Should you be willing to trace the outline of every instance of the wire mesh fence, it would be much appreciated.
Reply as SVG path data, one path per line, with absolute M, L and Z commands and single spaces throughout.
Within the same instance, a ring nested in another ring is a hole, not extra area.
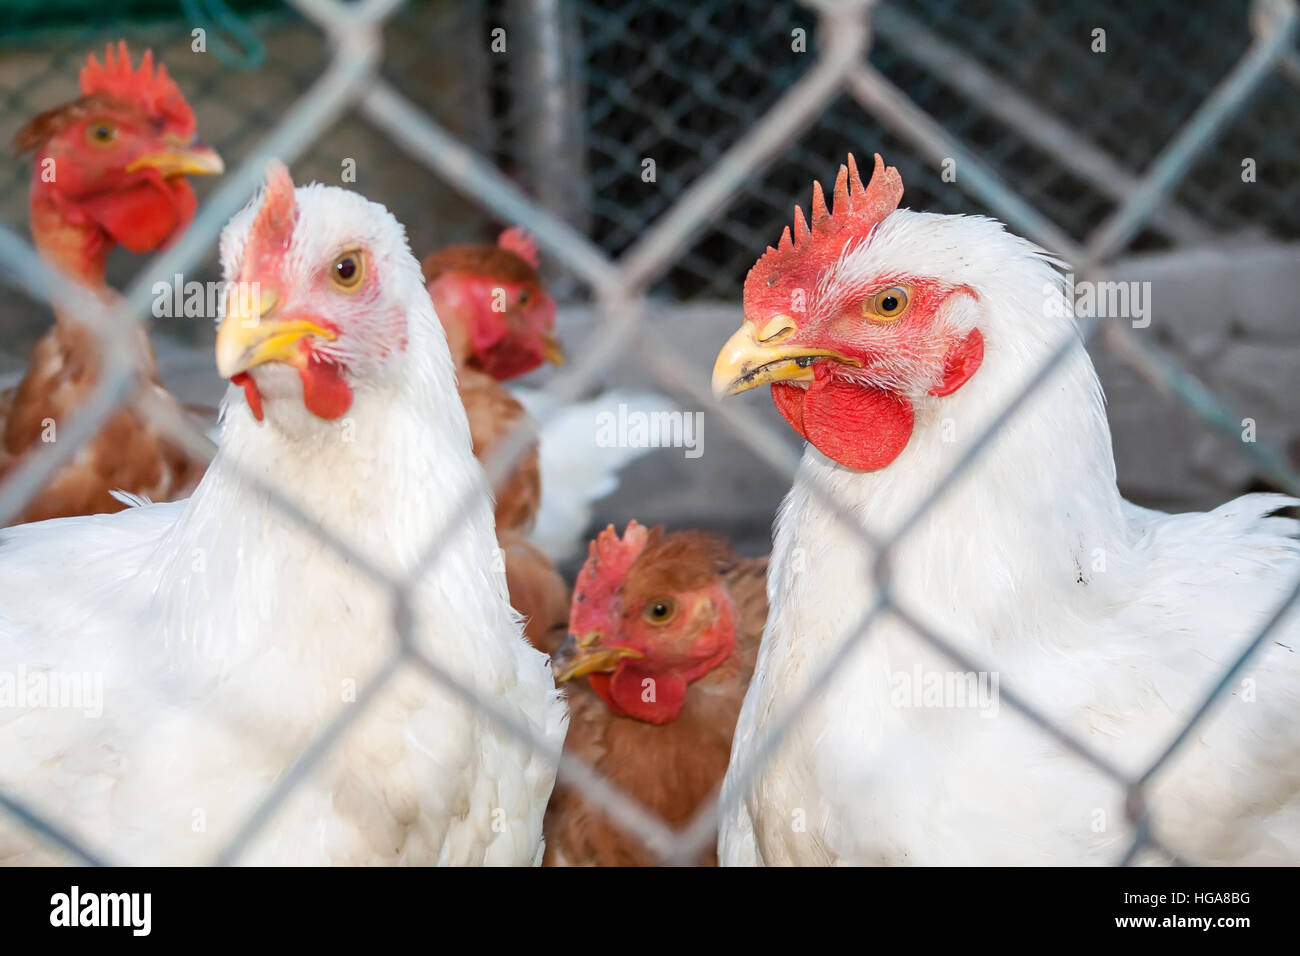
M 8 523 L 118 408 L 131 403 L 186 449 L 211 458 L 209 439 L 134 388 L 137 369 L 122 334 L 150 312 L 154 275 L 201 274 L 222 226 L 259 186 L 268 160 L 278 157 L 329 182 L 341 158 L 357 158 L 359 190 L 395 209 L 418 249 L 479 235 L 491 219 L 528 228 L 552 259 L 555 282 L 571 299 L 590 299 L 600 321 L 545 393 L 559 401 L 576 399 L 625 351 L 644 341 L 650 315 L 671 301 L 735 296 L 757 252 L 777 235 L 809 181 L 849 147 L 875 146 L 901 169 L 913 208 L 990 214 L 1091 276 L 1128 250 L 1173 248 L 1246 228 L 1282 240 L 1297 233 L 1295 94 L 1297 11 L 1289 0 L 1210 4 L 1193 17 L 1177 2 L 1149 4 L 1136 15 L 1117 4 L 928 3 L 914 9 L 866 0 L 825 0 L 807 5 L 497 2 L 400 6 L 399 0 L 293 0 L 290 9 L 250 3 L 244 20 L 208 6 L 134 25 L 132 38 L 153 44 L 185 89 L 195 89 L 203 129 L 240 163 L 206 195 L 192 227 L 126 285 L 122 304 L 108 309 L 61 280 L 18 233 L 26 169 L 16 169 L 5 193 L 0 263 L 35 303 L 76 308 L 98 337 L 104 368 L 93 393 L 52 443 L 27 456 L 0 487 L 0 524 Z M 824 488 L 824 504 L 871 549 L 879 597 L 786 711 L 772 720 L 757 754 L 689 824 L 677 831 L 460 680 L 412 639 L 411 588 L 439 559 L 460 518 L 433 536 L 423 557 L 400 580 L 252 474 L 240 476 L 393 596 L 393 654 L 284 771 L 213 862 L 236 863 L 317 764 L 382 693 L 400 666 L 411 665 L 513 738 L 560 761 L 559 778 L 584 793 L 666 862 L 690 862 L 715 839 L 718 814 L 740 798 L 848 656 L 886 615 L 904 624 L 962 671 L 993 670 L 896 598 L 889 579 L 889 556 L 1055 372 L 1069 350 L 1062 346 L 890 536 L 873 536 Z M 1116 862 L 1133 863 L 1147 848 L 1174 862 L 1194 862 L 1163 842 L 1146 806 L 1146 786 L 1200 724 L 1300 595 L 1300 581 L 1151 765 L 1131 775 L 1065 729 L 1007 682 L 1000 698 L 1071 754 L 1123 788 L 1133 836 Z M 58 36 L 53 55 L 7 49 L 3 134 L 37 102 L 66 100 L 83 51 L 124 32 L 110 17 L 73 41 Z M 794 478 L 797 458 L 786 437 L 740 407 L 717 406 L 671 344 L 658 340 L 645 360 L 665 388 L 706 408 L 786 483 Z M 1167 354 L 1115 323 L 1105 327 L 1104 344 L 1177 398 L 1209 430 L 1236 431 L 1240 417 Z M 1 792 L 0 805 L 82 862 L 116 862 L 112 848 L 87 846 L 70 825 Z M 1088 48 L 1096 23 L 1121 19 L 1109 42 L 1144 44 L 1143 77 L 1111 69 Z M 1258 472 L 1276 487 L 1300 492 L 1300 481 L 1284 452 L 1261 443 L 1244 446 Z M 525 420 L 483 465 L 496 487 L 538 434 Z M 183 57 L 199 19 L 232 36 L 221 57 Z M 1241 155 L 1271 170 L 1258 189 L 1239 190 Z M 43 35 L 49 13 L 32 7 L 16 25 L 29 42 Z M 493 55 L 491 41 L 498 27 L 515 40 Z M 1212 148 L 1229 135 L 1237 141 L 1229 156 L 1217 157 Z M 953 190 L 940 176 L 949 163 L 962 171 Z M 1093 319 L 1080 323 L 1088 340 L 1102 327 Z M 1081 98 L 1106 104 L 1080 116 Z

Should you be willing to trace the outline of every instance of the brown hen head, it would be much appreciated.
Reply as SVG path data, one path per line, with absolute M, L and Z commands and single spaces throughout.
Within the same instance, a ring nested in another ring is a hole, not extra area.
M 215 151 L 195 141 L 195 115 L 162 64 L 155 68 L 151 51 L 146 51 L 137 67 L 133 67 L 125 42 L 107 48 L 102 64 L 92 53 L 80 74 L 80 98 L 40 114 L 17 133 L 12 144 L 17 152 L 34 151 L 36 159 L 31 192 L 34 231 L 41 242 L 41 231 L 57 232 L 60 226 L 97 229 L 93 240 L 78 250 L 87 261 L 69 263 L 84 275 L 102 272 L 102 261 L 113 244 L 121 244 L 134 252 L 152 252 L 184 228 L 193 218 L 197 202 L 186 176 L 221 173 L 224 165 Z
M 558 683 L 586 675 L 592 688 L 615 713 L 660 725 L 675 719 L 684 704 L 689 684 L 713 670 L 733 653 L 738 614 L 720 572 L 737 559 L 730 547 L 712 536 L 691 530 L 665 534 L 660 527 L 650 531 L 632 520 L 621 539 L 611 525 L 590 545 L 588 556 L 575 585 L 567 640 L 553 662 Z
M 504 381 L 526 374 L 547 361 L 560 365 L 565 357 L 554 335 L 556 307 L 541 281 L 536 243 L 521 228 L 505 229 L 495 246 L 484 244 L 452 246 L 429 255 L 423 262 L 424 279 L 446 333 L 455 360 Z

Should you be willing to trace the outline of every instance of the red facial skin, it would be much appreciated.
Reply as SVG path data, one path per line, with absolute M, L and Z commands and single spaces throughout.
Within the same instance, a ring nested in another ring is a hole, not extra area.
M 614 712 L 659 725 L 675 719 L 685 702 L 688 685 L 721 664 L 731 653 L 734 645 L 734 609 L 729 594 L 720 581 L 709 587 L 666 595 L 673 600 L 677 612 L 666 625 L 652 625 L 645 620 L 646 606 L 622 608 L 621 620 L 610 623 L 621 628 L 602 640 L 603 645 L 631 648 L 644 654 L 644 658 L 623 660 L 612 673 L 588 674 L 589 684 Z
M 689 684 L 711 671 L 730 656 L 734 647 L 736 610 L 723 581 L 715 575 L 699 587 L 648 590 L 629 583 L 629 573 L 650 537 L 645 528 L 632 521 L 621 541 L 610 527 L 591 546 L 588 559 L 577 579 L 569 631 L 579 635 L 599 632 L 599 648 L 630 648 L 642 656 L 620 660 L 612 672 L 588 674 L 589 685 L 614 713 L 655 724 L 664 724 L 676 718 L 685 703 Z M 659 603 L 672 605 L 673 611 L 663 622 L 656 621 L 650 610 Z
M 195 132 L 194 115 L 163 67 L 153 70 L 151 56 L 147 51 L 138 70 L 133 70 L 124 44 L 108 52 L 103 66 L 92 56 L 81 76 L 82 99 L 35 117 L 15 138 L 16 148 L 36 151 L 30 198 L 32 229 L 39 246 L 58 266 L 92 284 L 102 284 L 106 258 L 113 245 L 120 243 L 135 253 L 152 252 L 183 230 L 193 218 L 197 199 L 184 176 L 163 177 L 155 167 L 126 172 L 134 160 L 191 143 Z M 106 143 L 91 134 L 102 127 L 113 132 Z
M 335 420 L 343 416 L 351 406 L 353 392 L 346 380 L 341 366 L 320 356 L 308 341 L 303 340 L 298 345 L 304 359 L 299 371 L 303 386 L 303 399 L 305 407 L 315 415 L 325 420 Z M 242 388 L 251 411 L 257 421 L 262 421 L 264 417 L 262 396 L 255 381 L 247 371 L 231 376 L 231 382 Z M 329 324 L 317 319 L 315 323 L 328 328 Z
M 459 322 L 468 332 L 466 365 L 483 371 L 501 382 L 527 374 L 544 363 L 546 341 L 554 330 L 556 306 L 539 281 L 509 281 L 497 275 L 476 273 L 464 270 L 440 274 L 427 286 L 442 320 Z
M 772 384 L 772 396 L 778 410 L 791 426 L 828 457 L 854 470 L 871 471 L 886 467 L 903 451 L 911 437 L 914 420 L 912 400 L 896 388 L 871 385 L 873 379 L 895 382 L 904 377 L 903 368 L 921 385 L 934 381 L 925 391 L 933 396 L 946 396 L 960 389 L 982 363 L 984 343 L 978 328 L 957 339 L 943 329 L 938 314 L 951 295 L 975 295 L 970 289 L 943 287 L 930 280 L 902 278 L 877 283 L 855 301 L 870 301 L 880 290 L 900 284 L 913 290 L 908 312 L 886 333 L 863 328 L 860 306 L 853 306 L 847 316 L 797 333 L 784 340 L 791 344 L 830 349 L 862 364 L 856 367 L 825 358 L 813 364 L 814 381 L 805 387 L 782 383 Z
M 859 287 L 828 313 L 809 318 L 795 312 L 791 305 L 818 288 L 821 277 L 836 264 L 847 244 L 868 241 L 874 228 L 895 209 L 903 191 L 896 170 L 884 168 L 878 155 L 870 186 L 862 187 L 852 156 L 837 179 L 833 214 L 829 211 L 819 184 L 815 186 L 811 229 L 797 206 L 793 240 L 787 228 L 777 249 L 769 248 L 747 276 L 744 292 L 745 318 L 758 330 L 779 314 L 791 316 L 796 330 L 781 341 L 782 347 L 830 350 L 848 361 L 820 357 L 813 365 L 814 380 L 806 385 L 773 383 L 772 394 L 777 408 L 793 428 L 827 456 L 851 469 L 869 471 L 886 467 L 903 451 L 911 436 L 914 418 L 912 397 L 922 393 L 946 397 L 960 388 L 980 368 L 985 344 L 978 329 L 960 333 L 947 327 L 942 317 L 958 296 L 976 297 L 973 290 L 918 276 L 880 276 Z M 900 285 L 909 290 L 908 307 L 895 321 L 870 318 L 868 305 L 879 291 Z
M 523 230 L 517 227 L 504 230 L 495 245 L 475 244 L 447 247 L 427 256 L 422 265 L 428 291 L 447 333 L 449 345 L 457 365 L 481 371 L 502 382 L 531 372 L 549 358 L 555 358 L 554 330 L 556 306 L 545 290 L 538 272 L 540 261 L 535 241 Z

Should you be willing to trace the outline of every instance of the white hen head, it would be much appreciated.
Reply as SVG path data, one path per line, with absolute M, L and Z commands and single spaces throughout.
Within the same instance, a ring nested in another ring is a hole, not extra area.
M 877 158 L 870 182 L 864 186 L 851 156 L 839 172 L 832 209 L 815 183 L 811 226 L 796 206 L 795 226 L 751 268 L 744 289 L 745 323 L 723 348 L 714 370 L 714 390 L 721 396 L 771 383 L 775 404 L 791 426 L 831 459 L 861 472 L 886 468 L 911 440 L 920 410 L 962 390 L 984 392 L 1022 376 L 1010 369 L 990 379 L 984 373 L 986 343 L 1006 357 L 1025 351 L 1031 340 L 1058 340 L 1066 328 L 1062 309 L 1049 307 L 1062 293 L 1049 256 L 994 221 L 977 217 L 945 216 L 897 210 L 903 187 L 897 172 Z
M 286 168 L 277 161 L 270 166 L 265 190 L 227 225 L 221 240 L 222 265 L 230 290 L 216 345 L 218 372 L 243 388 L 252 413 L 291 433 L 317 430 L 348 413 L 361 396 L 376 393 L 388 399 L 412 363 L 429 363 L 427 355 L 406 355 L 414 333 L 423 346 L 432 328 L 413 330 L 412 325 L 436 326 L 417 263 L 410 252 L 403 228 L 385 208 L 345 189 L 314 184 L 295 189 Z

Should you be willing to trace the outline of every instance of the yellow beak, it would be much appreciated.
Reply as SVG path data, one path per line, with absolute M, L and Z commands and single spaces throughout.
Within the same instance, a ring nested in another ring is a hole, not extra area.
M 224 164 L 218 153 L 210 147 L 198 142 L 187 146 L 170 149 L 137 158 L 126 167 L 126 172 L 131 173 L 146 168 L 156 169 L 165 178 L 187 175 L 214 175 L 224 173 Z
M 548 335 L 544 335 L 543 340 L 543 354 L 546 360 L 552 364 L 558 366 L 565 364 L 566 356 L 561 344 L 555 337 Z
M 792 346 L 785 343 L 796 328 L 787 316 L 778 316 L 761 329 L 746 321 L 725 343 L 717 356 L 712 375 L 712 391 L 719 398 L 777 382 L 813 381 L 814 377 L 812 366 L 814 359 L 829 358 L 845 364 L 860 365 L 859 361 L 841 355 L 830 350 Z
M 630 648 L 622 647 L 599 647 L 601 633 L 597 631 L 592 631 L 580 636 L 570 633 L 564 642 L 552 657 L 552 667 L 556 683 L 561 684 L 578 677 L 592 673 L 613 671 L 621 659 L 628 658 L 642 658 L 643 654 Z
M 276 306 L 277 298 L 274 292 L 257 294 L 237 295 L 232 291 L 225 316 L 218 330 L 216 344 L 216 364 L 219 375 L 226 379 L 246 370 L 270 362 L 281 362 L 296 366 L 302 362 L 302 353 L 298 346 L 299 341 L 308 336 L 316 336 L 329 340 L 336 338 L 335 333 L 310 321 L 287 318 L 270 319 L 265 316 Z

